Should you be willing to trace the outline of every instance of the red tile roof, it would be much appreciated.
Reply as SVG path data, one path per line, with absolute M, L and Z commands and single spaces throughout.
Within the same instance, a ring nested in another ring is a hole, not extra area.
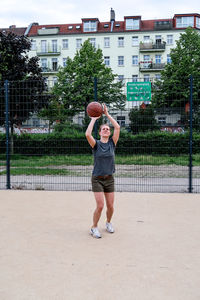
M 15 27 L 11 27 L 9 28 L 0 28 L 0 31 L 3 32 L 7 33 L 11 32 L 15 34 L 21 36 L 22 34 L 23 36 L 26 30 L 26 27 L 19 28 Z
M 33 24 L 30 29 L 28 36 L 37 36 L 38 34 L 38 29 L 47 28 L 59 28 L 59 32 L 58 34 L 62 35 L 67 34 L 65 35 L 76 34 L 87 34 L 106 33 L 110 33 L 111 31 L 111 23 L 110 21 L 106 22 L 99 22 L 97 18 L 84 18 L 83 20 L 82 18 L 82 23 L 71 24 L 43 25 L 39 25 Z M 170 21 L 173 25 L 173 21 L 175 17 L 176 16 L 180 16 L 189 15 L 187 14 L 180 14 L 178 15 L 174 15 L 174 18 L 168 19 L 143 20 L 142 21 L 140 16 L 137 18 L 141 20 L 141 27 L 140 27 L 139 31 L 147 31 L 154 30 L 155 26 L 155 22 L 162 21 Z M 99 23 L 98 24 L 97 32 L 83 32 L 83 22 L 87 20 L 95 20 Z M 130 17 L 124 17 L 124 21 L 114 21 L 113 25 L 113 29 L 112 32 L 131 32 L 131 30 L 126 31 L 125 28 L 125 19 Z M 200 15 L 195 13 L 193 14 L 188 14 L 191 15 L 196 16 L 200 16 Z M 137 17 L 132 17 L 135 18 Z

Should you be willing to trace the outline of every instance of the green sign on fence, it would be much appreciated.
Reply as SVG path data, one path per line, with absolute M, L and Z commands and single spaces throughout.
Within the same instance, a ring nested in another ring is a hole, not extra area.
M 127 85 L 127 101 L 151 101 L 151 82 L 128 82 Z

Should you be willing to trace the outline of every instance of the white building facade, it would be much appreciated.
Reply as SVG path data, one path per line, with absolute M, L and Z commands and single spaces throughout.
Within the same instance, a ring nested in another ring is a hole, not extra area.
M 180 14 L 176 15 L 171 19 L 149 20 L 142 20 L 140 16 L 132 16 L 124 17 L 124 21 L 116 21 L 114 12 L 111 8 L 111 14 L 110 21 L 106 22 L 101 22 L 96 18 L 82 19 L 82 23 L 73 24 L 51 25 L 39 25 L 35 22 L 28 27 L 26 34 L 32 41 L 32 48 L 28 56 L 39 56 L 41 66 L 43 70 L 43 75 L 50 80 L 56 82 L 56 75 L 60 66 L 62 67 L 66 65 L 68 57 L 73 58 L 77 50 L 81 50 L 80 49 L 85 40 L 89 39 L 94 46 L 102 49 L 105 64 L 112 69 L 113 73 L 117 74 L 120 80 L 126 78 L 132 81 L 142 80 L 149 81 L 160 77 L 160 72 L 170 60 L 170 50 L 176 46 L 176 42 L 179 38 L 181 33 L 189 26 L 200 30 L 200 15 L 195 13 L 193 14 Z
M 112 69 L 113 73 L 118 75 L 118 79 L 126 82 L 133 82 L 142 81 L 149 82 L 160 78 L 160 72 L 164 69 L 165 65 L 171 61 L 170 54 L 171 49 L 176 47 L 176 42 L 188 26 L 192 27 L 200 32 L 200 14 L 195 13 L 191 14 L 175 14 L 173 18 L 169 19 L 142 20 L 141 16 L 126 16 L 123 21 L 115 21 L 115 12 L 111 9 L 109 22 L 100 22 L 98 18 L 92 18 L 82 19 L 81 23 L 72 24 L 50 25 L 40 25 L 36 23 L 30 24 L 26 31 L 26 35 L 32 40 L 32 48 L 28 55 L 31 57 L 36 56 L 40 57 L 40 62 L 43 72 L 43 76 L 47 78 L 52 86 L 57 80 L 57 73 L 60 67 L 64 67 L 67 63 L 68 57 L 73 58 L 77 50 L 79 50 L 84 42 L 89 39 L 92 44 L 97 48 L 102 49 L 105 64 Z M 127 111 L 116 116 L 119 123 L 123 126 L 128 125 L 128 112 L 130 108 L 141 105 L 141 101 L 127 101 Z M 159 123 L 174 124 L 179 120 L 180 115 L 173 114 L 170 121 L 166 119 L 170 116 L 157 115 Z M 82 117 L 78 116 L 81 118 L 76 120 L 77 123 L 82 123 Z M 126 83 L 123 90 L 126 94 Z

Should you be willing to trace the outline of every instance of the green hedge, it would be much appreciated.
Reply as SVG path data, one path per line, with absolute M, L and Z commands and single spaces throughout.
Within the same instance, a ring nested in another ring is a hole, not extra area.
M 63 133 L 39 134 L 23 134 L 20 136 L 14 135 L 14 154 L 35 155 L 47 155 L 70 154 L 83 154 L 92 153 L 84 134 L 80 132 L 71 136 Z M 116 153 L 123 154 L 165 154 L 172 155 L 187 154 L 189 147 L 189 133 L 180 134 L 182 133 L 153 132 L 150 132 L 142 134 L 133 135 L 124 131 L 122 131 L 117 147 Z M 193 153 L 195 154 L 200 153 L 200 133 L 193 133 Z M 5 134 L 0 134 L 0 152 L 1 154 L 5 153 L 5 149 L 6 145 Z

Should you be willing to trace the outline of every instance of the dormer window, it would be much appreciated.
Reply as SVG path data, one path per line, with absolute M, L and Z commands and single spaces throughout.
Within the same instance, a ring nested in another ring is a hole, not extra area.
M 194 16 L 183 16 L 181 17 L 176 17 L 176 28 L 183 28 L 190 27 L 194 27 Z
M 200 18 L 198 17 L 196 17 L 196 27 L 200 29 Z
M 97 31 L 97 21 L 84 21 L 83 26 L 83 31 L 86 32 L 93 32 Z
M 140 19 L 134 19 L 129 18 L 125 19 L 125 26 L 126 30 L 139 30 L 140 28 Z

